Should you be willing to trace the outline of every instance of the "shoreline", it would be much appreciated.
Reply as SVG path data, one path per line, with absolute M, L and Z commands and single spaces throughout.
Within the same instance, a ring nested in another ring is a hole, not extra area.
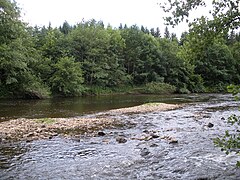
M 148 103 L 139 106 L 135 106 L 127 108 L 123 108 L 110 110 L 102 113 L 101 117 L 87 118 L 82 117 L 66 118 L 51 118 L 31 119 L 27 119 L 23 118 L 6 121 L 0 123 L 0 142 L 11 141 L 25 141 L 29 142 L 34 140 L 45 139 L 51 139 L 55 136 L 61 136 L 66 137 L 86 135 L 93 135 L 100 131 L 104 129 L 108 129 L 127 126 L 126 124 L 115 116 L 122 114 L 126 114 L 147 113 L 157 111 L 163 111 L 176 109 L 182 107 L 179 105 L 160 103 Z

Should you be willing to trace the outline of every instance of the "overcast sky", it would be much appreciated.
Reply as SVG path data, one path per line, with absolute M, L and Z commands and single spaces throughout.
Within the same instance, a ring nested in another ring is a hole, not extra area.
M 19 7 L 22 8 L 22 14 L 24 21 L 28 22 L 32 26 L 36 25 L 40 26 L 47 25 L 51 22 L 52 26 L 60 26 L 65 20 L 69 22 L 69 24 L 73 25 L 84 20 L 94 19 L 98 21 L 102 20 L 106 26 L 109 22 L 113 27 L 118 27 L 120 23 L 125 24 L 129 26 L 136 24 L 139 26 L 143 25 L 149 28 L 153 28 L 160 27 L 162 35 L 165 27 L 163 19 L 164 14 L 157 3 L 162 0 L 16 0 Z M 183 31 L 187 29 L 187 26 L 182 25 L 170 31 L 175 33 L 179 36 Z

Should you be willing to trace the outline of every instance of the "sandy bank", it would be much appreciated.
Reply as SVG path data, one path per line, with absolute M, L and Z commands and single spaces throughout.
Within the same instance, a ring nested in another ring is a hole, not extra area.
M 180 107 L 180 105 L 173 104 L 159 103 L 149 103 L 145 104 L 137 106 L 127 108 L 123 108 L 111 110 L 108 112 L 113 113 L 127 114 L 136 113 L 145 113 L 157 111 L 161 111 L 172 110 Z

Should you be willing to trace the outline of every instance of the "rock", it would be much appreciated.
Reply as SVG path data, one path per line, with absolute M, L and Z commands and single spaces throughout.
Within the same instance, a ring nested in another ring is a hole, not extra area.
M 209 122 L 207 126 L 209 128 L 211 128 L 215 125 Z
M 35 135 L 33 132 L 31 132 L 27 134 L 26 137 L 31 137 Z
M 149 146 L 151 147 L 158 147 L 158 145 L 154 143 Z
M 159 138 L 160 136 L 154 133 L 152 133 L 149 135 L 153 138 Z
M 178 140 L 174 139 L 170 139 L 169 144 L 177 144 L 178 142 Z
M 98 136 L 105 136 L 107 134 L 101 131 L 99 131 L 98 134 Z
M 154 137 L 150 136 L 147 136 L 143 139 L 146 141 L 148 141 L 152 139 Z
M 147 130 L 143 130 L 144 133 L 149 133 L 149 131 Z
M 203 115 L 203 118 L 211 118 L 211 116 L 209 115 Z
M 147 148 L 143 148 L 140 153 L 141 156 L 146 156 L 151 153 L 149 151 Z
M 116 140 L 118 143 L 126 143 L 127 141 L 127 139 L 123 137 L 117 137 Z
M 26 142 L 27 143 L 29 143 L 33 141 L 31 139 L 27 139 Z
M 104 139 L 101 141 L 108 144 L 110 141 L 109 139 Z
M 53 133 L 52 136 L 58 136 L 58 133 Z

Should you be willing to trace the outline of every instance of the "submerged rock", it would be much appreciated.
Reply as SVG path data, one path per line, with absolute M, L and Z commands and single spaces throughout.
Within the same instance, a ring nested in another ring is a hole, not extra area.
M 123 137 L 117 137 L 116 140 L 118 143 L 126 143 L 127 141 L 127 139 Z
M 215 125 L 209 122 L 207 126 L 209 128 L 211 128 Z
M 151 147 L 157 147 L 160 146 L 154 143 L 149 146 Z
M 140 153 L 141 156 L 148 156 L 146 155 L 150 154 L 150 152 L 147 148 L 143 148 Z

